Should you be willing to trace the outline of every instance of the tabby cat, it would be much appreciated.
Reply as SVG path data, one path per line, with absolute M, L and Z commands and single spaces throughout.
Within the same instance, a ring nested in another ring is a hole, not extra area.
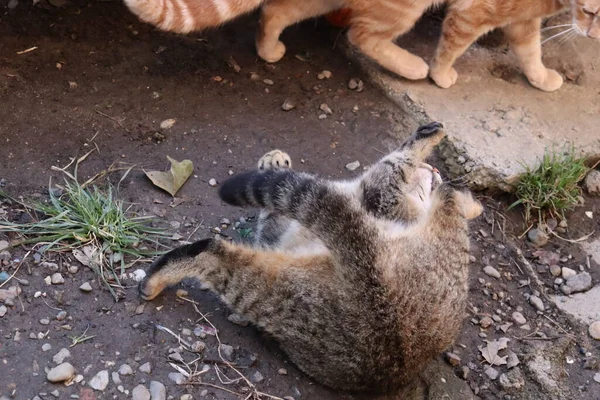
M 438 86 L 446 89 L 456 83 L 457 73 L 453 66 L 454 62 L 478 37 L 495 28 L 502 27 L 521 65 L 523 71 L 532 85 L 544 91 L 554 91 L 561 87 L 563 79 L 557 72 L 544 66 L 541 57 L 540 28 L 541 18 L 555 14 L 563 10 L 570 9 L 573 15 L 572 30 L 584 36 L 600 40 L 600 0 L 124 0 L 128 7 L 142 20 L 153 24 L 164 30 L 185 33 L 219 25 L 242 14 L 249 12 L 263 4 L 260 31 L 257 38 L 257 48 L 259 56 L 268 62 L 278 62 L 283 56 L 286 48 L 278 38 L 285 28 L 300 21 L 327 13 L 340 8 L 351 9 L 350 29 L 348 33 L 350 41 L 365 54 L 387 69 L 405 78 L 414 80 L 426 78 L 428 73 Z M 448 13 L 444 22 L 442 36 L 430 71 L 424 60 L 395 45 L 393 41 L 408 31 L 428 8 L 444 3 L 448 3 Z
M 195 278 L 219 296 L 232 311 L 246 318 L 277 340 L 282 349 L 299 368 L 319 382 L 336 389 L 382 392 L 393 390 L 410 382 L 427 362 L 450 345 L 459 331 L 465 310 L 469 256 L 468 220 L 480 215 L 483 207 L 467 192 L 457 191 L 442 182 L 438 171 L 422 161 L 444 136 L 441 124 L 433 123 L 419 128 L 401 148 L 382 159 L 357 179 L 349 181 L 328 181 L 310 174 L 290 171 L 291 162 L 285 153 L 274 151 L 263 157 L 257 170 L 232 177 L 221 186 L 220 195 L 226 203 L 237 206 L 257 206 L 262 208 L 256 242 L 251 246 L 207 238 L 175 249 L 153 262 L 139 288 L 141 296 L 148 301 L 167 288 L 186 278 Z

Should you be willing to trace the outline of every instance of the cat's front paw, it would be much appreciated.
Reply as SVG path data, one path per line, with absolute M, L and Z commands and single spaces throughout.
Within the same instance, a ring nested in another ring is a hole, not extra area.
M 291 159 L 289 155 L 283 151 L 277 150 L 272 150 L 261 157 L 258 163 L 258 169 L 262 171 L 272 169 L 291 169 L 292 165 Z
M 429 72 L 429 67 L 427 63 L 420 57 L 410 54 L 402 61 L 402 64 L 400 70 L 402 76 L 407 79 L 414 80 L 418 80 L 425 79 Z
M 458 74 L 456 70 L 452 66 L 448 69 L 441 69 L 434 67 L 431 69 L 430 76 L 435 83 L 438 87 L 446 89 L 452 86 L 457 82 Z
M 528 79 L 532 86 L 544 91 L 548 92 L 552 92 L 557 90 L 561 87 L 563 83 L 563 79 L 561 75 L 556 71 L 552 69 L 546 69 L 541 72 L 536 74 L 534 73 L 527 75 Z
M 285 54 L 286 50 L 285 45 L 281 41 L 277 41 L 276 46 L 267 46 L 262 43 L 257 43 L 257 51 L 259 56 L 265 61 L 271 63 L 275 63 L 282 59 Z

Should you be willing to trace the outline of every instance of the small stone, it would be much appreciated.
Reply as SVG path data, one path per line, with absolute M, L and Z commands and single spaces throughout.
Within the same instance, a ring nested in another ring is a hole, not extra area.
M 73 265 L 68 267 L 68 272 L 71 274 L 75 274 L 77 273 L 79 268 L 78 267 L 78 266 Z
M 281 107 L 283 111 L 289 111 L 295 108 L 296 106 L 295 104 L 292 100 L 286 99 L 282 105 Z
M 137 386 L 132 390 L 132 400 L 150 400 L 151 398 L 151 394 L 148 390 L 144 385 L 141 384 Z
M 142 372 L 149 374 L 152 372 L 152 368 L 150 362 L 146 362 L 139 367 L 139 371 Z
M 574 270 L 566 267 L 563 267 L 561 271 L 561 275 L 564 280 L 567 280 L 572 277 L 576 275 L 578 273 Z
M 501 276 L 498 270 L 491 266 L 485 266 L 483 270 L 486 275 L 499 279 L 501 278 Z
M 493 324 L 493 321 L 490 317 L 486 316 L 485 316 L 480 319 L 479 324 L 482 328 L 486 329 L 487 328 Z
M 71 356 L 70 351 L 66 348 L 62 348 L 58 353 L 54 355 L 53 360 L 54 364 L 62 364 L 66 358 L 70 358 Z
M 118 373 L 119 372 L 113 371 L 111 374 L 112 379 L 115 384 L 118 385 L 122 384 L 122 382 Z
M 3 271 L 1 272 L 0 273 L 0 283 L 4 282 L 10 279 L 10 275 L 7 272 Z
M 348 85 L 348 89 L 352 90 L 356 90 L 358 87 L 358 81 L 355 79 L 353 78 L 349 80 Z
M 359 168 L 361 164 L 360 163 L 359 161 L 356 161 L 346 164 L 345 168 L 349 171 L 354 171 Z
M 208 181 L 210 182 L 208 182 L 211 187 L 213 187 L 217 186 L 218 183 L 217 183 L 216 179 L 213 178 Z
M 10 245 L 8 241 L 4 240 L 0 240 L 0 251 L 3 251 L 7 249 Z
M 121 365 L 118 371 L 119 374 L 125 376 L 131 375 L 133 374 L 133 370 L 128 364 L 124 364 L 122 365 Z
M 175 383 L 175 384 L 180 385 L 184 384 L 186 381 L 185 377 L 180 373 L 169 373 L 168 375 L 169 379 Z
M 323 120 L 327 118 L 327 115 L 325 113 L 321 113 L 318 117 L 319 120 Z
M 180 400 L 193 400 L 193 396 L 190 394 L 185 394 L 180 397 Z
M 233 359 L 234 348 L 232 346 L 224 344 L 221 344 L 220 346 L 220 350 L 221 354 L 226 360 L 230 361 L 234 360 Z
M 590 274 L 586 272 L 582 272 L 566 280 L 566 285 L 570 287 L 572 293 L 576 293 L 585 291 L 589 290 L 592 286 L 592 279 Z
M 544 311 L 545 308 L 542 300 L 538 297 L 534 295 L 531 295 L 529 299 L 530 304 L 540 311 Z
M 550 267 L 550 271 L 552 275 L 552 276 L 557 277 L 561 275 L 562 271 L 561 267 L 558 265 L 551 265 Z
M 6 306 L 5 305 L 1 305 L 0 308 L 0 317 L 2 317 L 6 314 L 8 310 Z
M 319 108 L 322 111 L 326 114 L 328 115 L 332 115 L 333 113 L 333 112 L 329 106 L 325 103 L 322 103 Z
M 568 296 L 569 295 L 572 293 L 572 289 L 568 286 L 566 285 L 562 285 L 560 288 L 560 289 L 563 294 Z
M 492 367 L 489 367 L 485 369 L 484 373 L 487 375 L 490 380 L 495 380 L 497 379 L 499 375 L 499 371 Z
M 540 229 L 534 228 L 529 231 L 527 235 L 529 240 L 536 246 L 539 247 L 546 245 L 549 239 L 548 235 Z
M 134 281 L 139 282 L 140 282 L 146 277 L 146 273 L 145 271 L 141 269 L 138 269 L 133 272 L 133 277 Z
M 166 400 L 166 388 L 161 382 L 155 381 L 151 381 L 150 384 L 150 392 L 151 400 Z
M 269 79 L 264 79 L 263 82 L 264 83 L 267 85 L 272 85 L 274 84 L 273 80 Z
M 600 372 L 599 372 L 595 374 L 593 378 L 595 382 L 600 383 Z
M 514 312 L 513 311 L 512 316 L 513 321 L 519 325 L 523 325 L 527 322 L 525 318 L 522 313 L 518 312 Z
M 189 295 L 188 291 L 187 291 L 183 289 L 177 289 L 176 294 L 177 297 L 187 297 Z M 183 330 L 182 331 L 183 333 Z
M 71 379 L 75 375 L 75 370 L 73 366 L 69 363 L 63 363 L 49 370 L 47 374 L 47 380 L 53 383 L 63 382 Z
M 204 342 L 200 341 L 196 341 L 191 345 L 191 349 L 193 352 L 200 353 L 204 351 L 206 347 L 206 345 Z
M 172 128 L 176 123 L 176 119 L 165 119 L 167 120 L 163 120 L 160 124 L 160 128 L 164 130 L 166 130 Z
M 65 281 L 61 273 L 54 273 L 51 277 L 51 283 L 55 285 L 60 285 L 65 283 Z
M 288 371 L 284 368 L 279 368 L 281 369 L 277 369 L 279 370 L 277 371 L 279 375 L 287 375 L 288 373 Z
M 250 321 L 244 317 L 241 316 L 237 314 L 230 314 L 228 317 L 229 322 L 233 323 L 234 324 L 242 326 L 246 326 L 248 325 Z
M 104 391 L 108 385 L 109 381 L 109 375 L 107 370 L 102 370 L 97 373 L 89 382 L 89 386 L 93 389 L 99 391 Z
M 448 363 L 453 366 L 457 366 L 459 365 L 461 361 L 460 357 L 456 354 L 451 352 L 447 352 L 445 355 Z
M 590 325 L 588 330 L 589 334 L 592 338 L 596 340 L 600 340 L 600 321 L 595 321 Z
M 67 312 L 65 310 L 61 310 L 56 316 L 55 319 L 58 321 L 63 321 L 67 316 Z
M 45 352 L 50 351 L 52 348 L 51 344 L 47 343 L 46 343 L 42 345 L 42 351 Z
M 600 196 L 600 170 L 591 170 L 586 176 L 583 183 L 583 186 L 587 192 L 591 195 L 596 196 Z
M 53 390 L 55 391 L 50 392 L 51 395 L 56 398 L 59 398 L 60 394 L 61 393 L 57 390 Z
M 515 368 L 510 371 L 506 373 L 502 373 L 499 379 L 499 384 L 502 389 L 507 392 L 514 391 L 519 391 L 525 386 L 525 382 L 522 376 L 519 368 Z
M 331 71 L 325 70 L 324 70 L 319 73 L 318 72 L 317 78 L 320 80 L 326 79 L 330 79 L 332 76 L 332 75 Z
M 258 371 L 256 371 L 251 377 L 251 381 L 254 383 L 260 383 L 264 381 L 264 378 L 262 374 Z
M 93 289 L 90 283 L 88 282 L 84 282 L 79 288 L 82 292 L 86 292 L 87 293 L 91 292 Z

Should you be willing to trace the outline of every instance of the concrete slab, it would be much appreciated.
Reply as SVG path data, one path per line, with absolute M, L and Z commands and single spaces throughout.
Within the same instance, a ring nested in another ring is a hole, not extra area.
M 594 240 L 589 242 L 585 242 L 581 243 L 581 248 L 598 264 L 600 264 L 600 237 Z
M 587 326 L 593 322 L 600 320 L 600 285 L 599 285 L 584 293 L 579 293 L 569 296 L 550 296 L 551 298 L 558 308 L 567 313 L 572 315 Z
M 493 35 L 494 43 L 488 38 L 486 43 L 473 45 L 458 61 L 455 66 L 459 74 L 458 83 L 453 87 L 444 91 L 429 81 L 412 82 L 393 76 L 348 46 L 346 51 L 363 66 L 373 83 L 381 88 L 389 98 L 420 122 L 434 120 L 443 122 L 447 128 L 449 140 L 443 146 L 441 154 L 453 177 L 463 177 L 473 189 L 495 188 L 510 191 L 515 180 L 524 170 L 524 165 L 535 165 L 546 149 L 571 142 L 583 153 L 587 153 L 592 160 L 600 159 L 600 65 L 598 61 L 600 53 L 600 42 L 578 37 L 565 43 L 551 41 L 543 46 L 545 66 L 558 70 L 567 78 L 563 87 L 556 92 L 546 93 L 530 86 L 519 70 L 501 35 Z M 425 20 L 413 32 L 399 40 L 399 44 L 429 61 L 434 53 L 439 33 L 439 21 Z M 558 16 L 549 21 L 549 25 L 559 24 L 569 16 Z

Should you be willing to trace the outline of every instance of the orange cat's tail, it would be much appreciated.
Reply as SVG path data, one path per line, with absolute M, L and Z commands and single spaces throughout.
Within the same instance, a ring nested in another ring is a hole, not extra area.
M 143 21 L 154 25 L 160 29 L 183 34 L 217 26 L 225 22 L 255 9 L 260 6 L 263 0 L 124 0 L 127 7 Z

